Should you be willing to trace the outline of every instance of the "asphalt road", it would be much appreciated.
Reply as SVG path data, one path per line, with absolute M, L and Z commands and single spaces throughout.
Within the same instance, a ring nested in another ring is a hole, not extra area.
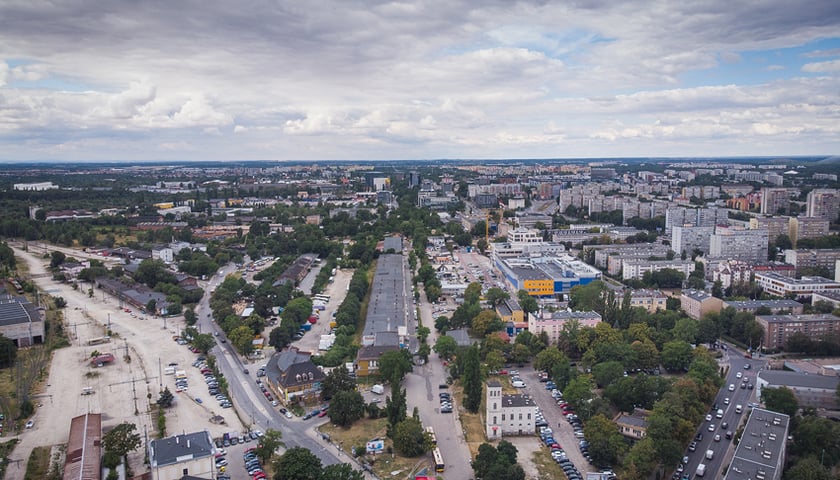
M 274 408 L 258 388 L 252 376 L 244 373 L 245 365 L 229 343 L 219 343 L 211 351 L 216 357 L 219 370 L 227 380 L 231 399 L 244 423 L 252 425 L 254 429 L 265 430 L 270 428 L 281 432 L 286 448 L 301 447 L 308 449 L 320 459 L 323 465 L 346 463 L 347 456 L 333 447 L 327 445 L 317 437 L 313 429 L 315 420 L 304 421 L 297 418 L 287 419 Z M 209 298 L 213 290 L 224 280 L 225 276 L 236 270 L 234 264 L 228 264 L 220 269 L 214 276 L 207 281 L 206 293 L 196 309 L 200 330 L 205 332 L 220 331 L 219 339 L 225 336 L 210 318 Z
M 692 479 L 700 462 L 706 464 L 706 471 L 705 478 L 719 478 L 718 474 L 724 465 L 729 463 L 734 452 L 734 446 L 732 441 L 725 438 L 726 430 L 736 432 L 740 424 L 747 420 L 749 409 L 748 404 L 756 401 L 755 394 L 756 390 L 740 389 L 742 379 L 737 378 L 738 371 L 755 386 L 757 373 L 765 366 L 766 361 L 761 359 L 748 359 L 743 357 L 743 353 L 736 350 L 732 346 L 728 346 L 720 365 L 729 365 L 729 370 L 722 387 L 714 401 L 724 413 L 722 418 L 716 418 L 715 412 L 709 412 L 712 416 L 712 421 L 703 421 L 696 433 L 703 433 L 703 439 L 697 443 L 695 452 L 684 452 L 690 458 L 686 469 Z M 711 460 L 705 458 L 706 450 L 712 450 L 714 454 Z M 743 409 L 741 414 L 735 412 L 737 404 L 742 405 Z M 728 423 L 728 427 L 724 429 L 720 426 L 724 421 Z M 715 433 L 720 435 L 720 441 L 714 441 Z M 724 404 L 724 398 L 729 398 L 729 405 Z M 751 369 L 744 369 L 745 364 L 750 364 Z M 714 431 L 709 431 L 709 425 L 714 425 Z M 734 385 L 734 391 L 729 391 L 730 384 Z

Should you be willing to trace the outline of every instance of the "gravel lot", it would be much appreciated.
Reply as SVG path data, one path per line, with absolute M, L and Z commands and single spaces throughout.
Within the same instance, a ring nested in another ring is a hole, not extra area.
M 167 412 L 167 433 L 208 429 L 214 437 L 228 431 L 241 431 L 243 427 L 233 409 L 222 409 L 209 395 L 200 372 L 190 365 L 197 356 L 171 339 L 184 327 L 183 317 L 164 319 L 128 313 L 121 309 L 118 301 L 97 291 L 92 298 L 86 294 L 87 286 L 74 291 L 69 284 L 53 282 L 46 268 L 48 260 L 42 258 L 43 250 L 32 253 L 14 249 L 18 259 L 27 263 L 31 275 L 41 290 L 66 299 L 65 325 L 73 346 L 55 351 L 48 379 L 39 392 L 42 406 L 35 411 L 35 427 L 20 434 L 21 443 L 13 452 L 6 479 L 23 478 L 26 461 L 33 447 L 67 443 L 71 418 L 88 412 L 103 413 L 103 431 L 123 422 L 135 423 L 141 436 L 147 435 L 151 438 L 157 435 L 156 422 L 151 418 L 147 396 L 156 401 L 161 385 L 168 386 L 176 397 L 175 405 Z M 163 370 L 171 361 L 187 372 L 190 388 L 185 392 L 175 394 L 174 377 L 163 375 Z M 98 368 L 90 366 L 87 360 L 93 351 L 113 353 L 117 360 L 111 364 Z M 142 448 L 128 457 L 135 474 L 145 471 Z M 112 333 L 111 343 L 93 346 L 87 344 L 89 339 L 103 336 L 110 321 Z M 208 420 L 215 415 L 224 416 L 225 425 L 213 424 Z M 83 387 L 91 387 L 95 394 L 81 395 Z M 195 403 L 194 397 L 202 398 L 202 404 Z

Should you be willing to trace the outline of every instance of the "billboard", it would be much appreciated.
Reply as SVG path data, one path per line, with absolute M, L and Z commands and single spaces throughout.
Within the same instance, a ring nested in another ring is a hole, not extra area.
M 384 441 L 378 438 L 367 442 L 366 445 L 366 453 L 370 454 L 371 453 L 381 453 L 384 449 Z

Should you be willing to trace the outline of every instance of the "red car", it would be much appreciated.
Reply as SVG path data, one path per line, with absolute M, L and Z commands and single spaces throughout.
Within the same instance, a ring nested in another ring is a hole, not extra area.
M 328 411 L 329 410 L 323 409 L 318 415 L 318 417 L 325 417 L 327 415 Z

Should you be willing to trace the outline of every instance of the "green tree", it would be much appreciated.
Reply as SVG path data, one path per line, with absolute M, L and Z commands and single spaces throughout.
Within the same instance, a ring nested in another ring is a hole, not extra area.
M 321 472 L 321 460 L 307 449 L 300 447 L 293 447 L 287 451 L 274 462 L 274 480 L 319 480 Z
M 194 310 L 192 309 L 187 309 L 183 311 L 184 319 L 185 317 L 185 322 L 188 326 L 192 326 L 196 324 L 197 320 L 197 316 Z
M 282 434 L 280 431 L 272 429 L 267 429 L 263 436 L 261 437 L 255 453 L 263 463 L 267 463 L 272 459 L 279 447 L 283 445 L 282 438 Z
M 467 350 L 463 369 L 462 381 L 464 388 L 464 405 L 467 410 L 473 413 L 477 412 L 480 406 L 483 389 L 478 347 L 474 345 Z
M 160 393 L 159 398 L 156 403 L 162 408 L 170 408 L 174 400 L 174 396 L 168 388 L 169 387 L 165 387 L 163 391 Z
M 51 257 L 50 266 L 53 268 L 60 266 L 66 260 L 66 256 L 63 252 L 59 251 L 51 251 Z
M 110 452 L 125 459 L 126 455 L 130 452 L 135 450 L 142 445 L 140 434 L 136 432 L 136 425 L 128 423 L 121 423 L 106 433 L 102 437 L 102 447 L 106 452 Z
M 517 297 L 519 301 L 519 304 L 526 316 L 526 318 L 528 314 L 537 312 L 539 308 L 536 299 L 530 295 L 528 293 L 526 290 L 519 290 L 517 293 Z
M 434 345 L 433 349 L 439 356 L 445 360 L 451 360 L 455 353 L 458 347 L 455 339 L 446 335 L 440 335 Z
M 328 410 L 328 414 L 332 422 L 337 425 L 344 427 L 348 427 L 358 420 L 364 417 L 365 411 L 365 402 L 360 392 L 354 391 L 340 391 L 336 393 L 329 405 Z
M 779 412 L 794 418 L 798 410 L 798 402 L 792 390 L 783 386 L 778 388 L 763 388 L 761 392 L 761 399 L 768 410 Z
M 412 366 L 410 354 L 407 350 L 400 349 L 385 352 L 380 356 L 379 363 L 379 372 L 382 378 L 386 379 L 392 382 L 393 386 L 397 386 L 402 380 L 406 374 L 412 371 Z
M 207 333 L 197 334 L 191 341 L 192 346 L 206 354 L 216 343 L 214 338 L 212 334 Z
M 0 368 L 7 368 L 15 364 L 18 348 L 14 341 L 0 334 Z
M 794 439 L 792 449 L 792 453 L 798 456 L 818 455 L 824 460 L 826 465 L 836 465 L 840 460 L 840 425 L 830 420 L 811 415 L 807 415 L 800 418 L 793 434 Z
M 331 464 L 324 467 L 318 480 L 364 480 L 364 475 L 359 471 L 355 470 L 347 463 Z
M 427 444 L 424 431 L 419 419 L 412 417 L 407 417 L 396 425 L 393 441 L 394 449 L 402 455 L 408 457 L 415 457 L 427 452 Z
M 695 343 L 698 332 L 698 324 L 695 320 L 688 318 L 681 318 L 676 323 L 672 331 L 673 336 L 675 340 L 681 340 L 688 343 Z
M 675 340 L 664 344 L 661 354 L 663 366 L 670 371 L 677 371 L 689 368 L 692 358 L 691 345 L 685 341 Z
M 557 365 L 567 364 L 569 360 L 567 356 L 557 348 L 546 348 L 537 354 L 534 363 L 534 368 L 539 371 L 552 372 Z
M 609 361 L 596 364 L 592 368 L 592 373 L 596 383 L 600 387 L 605 387 L 611 384 L 620 378 L 622 378 L 625 371 L 623 363 L 616 361 Z
M 254 336 L 251 328 L 243 325 L 235 328 L 235 329 L 228 333 L 228 337 L 231 343 L 237 350 L 240 354 L 248 356 L 253 350 L 253 340 Z
M 489 305 L 494 306 L 498 305 L 511 297 L 504 289 L 496 287 L 489 288 L 485 295 L 485 299 Z
M 322 390 L 321 395 L 324 400 L 329 400 L 339 392 L 348 391 L 354 391 L 356 388 L 356 381 L 350 376 L 349 372 L 343 364 L 330 371 L 322 382 Z
M 493 310 L 485 309 L 472 319 L 470 331 L 476 337 L 482 337 L 490 332 L 502 330 L 504 326 L 497 314 Z
M 485 364 L 488 370 L 492 372 L 498 371 L 504 366 L 505 360 L 502 352 L 496 350 L 492 350 L 486 353 L 485 360 Z
M 815 455 L 811 455 L 802 459 L 800 459 L 785 472 L 783 478 L 785 480 L 800 480 L 804 479 L 811 480 L 833 480 L 836 478 L 831 473 L 830 469 L 826 468 Z
M 604 416 L 599 414 L 594 416 L 587 421 L 584 432 L 587 440 L 590 444 L 590 450 L 594 464 L 603 467 L 616 464 L 620 458 L 622 458 L 627 448 L 622 436 L 612 421 Z
M 585 420 L 588 416 L 590 412 L 589 405 L 593 398 L 593 392 L 594 386 L 590 377 L 585 375 L 581 375 L 570 380 L 564 391 L 564 398 L 576 411 Z

